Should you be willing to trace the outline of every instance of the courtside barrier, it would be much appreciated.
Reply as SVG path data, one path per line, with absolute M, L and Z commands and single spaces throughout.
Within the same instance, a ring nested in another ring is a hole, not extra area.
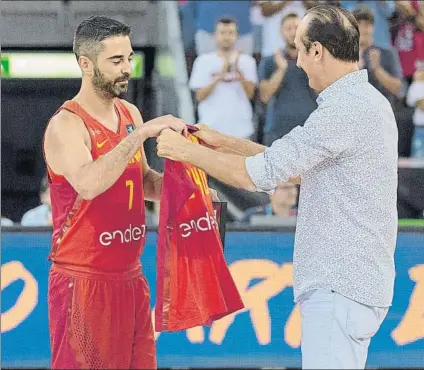
M 200 367 L 207 368 L 230 367 L 300 367 L 300 330 L 301 320 L 298 307 L 293 303 L 292 286 L 294 228 L 273 230 L 253 229 L 227 230 L 225 238 L 225 255 L 233 276 L 245 302 L 246 309 L 216 322 L 210 327 L 197 327 L 183 332 L 157 334 L 158 366 L 163 367 Z M 46 297 L 47 293 L 47 281 L 50 264 L 47 260 L 50 245 L 51 229 L 2 228 L 2 250 L 1 279 L 2 301 L 1 321 L 2 341 L 2 368 L 19 367 L 49 367 L 50 353 Z M 370 348 L 368 366 L 375 368 L 424 368 L 424 227 L 400 227 L 395 258 L 397 271 L 393 304 L 380 330 L 373 340 Z M 156 253 L 157 233 L 151 230 L 148 234 L 146 246 L 142 258 L 143 269 L 151 287 L 152 307 L 155 303 Z

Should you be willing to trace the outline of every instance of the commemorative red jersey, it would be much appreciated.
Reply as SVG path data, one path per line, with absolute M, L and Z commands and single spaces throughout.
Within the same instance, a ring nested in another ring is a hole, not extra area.
M 161 199 L 157 254 L 157 292 L 155 314 L 155 331 L 178 331 L 201 325 L 209 325 L 216 320 L 243 308 L 243 304 L 224 258 L 219 230 L 205 173 L 197 168 L 186 163 L 176 162 L 166 159 L 165 164 Z M 190 136 L 192 140 L 197 142 L 196 137 Z
M 140 149 L 130 161 L 122 174 L 114 184 L 104 192 L 91 200 L 83 200 L 64 177 L 56 174 L 48 167 L 52 208 L 53 228 L 52 247 L 48 259 L 59 265 L 74 270 L 118 273 L 140 267 L 140 258 L 145 242 L 146 233 L 144 199 L 142 175 L 142 154 Z M 119 123 L 117 132 L 111 131 L 91 116 L 76 101 L 66 101 L 55 114 L 64 109 L 78 115 L 83 121 L 89 133 L 91 141 L 91 154 L 94 162 L 110 151 L 136 127 L 129 111 L 120 100 L 116 98 L 115 109 L 119 117 Z

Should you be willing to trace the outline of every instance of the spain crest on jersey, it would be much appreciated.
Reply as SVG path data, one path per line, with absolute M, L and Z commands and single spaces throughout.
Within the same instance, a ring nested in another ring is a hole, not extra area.
M 128 134 L 132 133 L 135 129 L 135 127 L 133 123 L 130 123 L 126 125 L 127 132 Z

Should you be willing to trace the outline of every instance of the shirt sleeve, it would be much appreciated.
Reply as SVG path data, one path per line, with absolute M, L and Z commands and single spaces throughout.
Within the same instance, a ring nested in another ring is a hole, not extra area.
M 194 90 L 208 86 L 211 82 L 207 64 L 206 66 L 204 55 L 196 59 L 193 65 L 193 67 L 189 82 L 189 86 L 191 90 Z
M 298 126 L 282 138 L 275 141 L 271 147 L 265 149 L 265 151 L 254 156 L 246 158 L 245 165 L 247 171 L 258 191 L 270 193 L 281 183 L 302 175 L 323 161 L 336 157 L 352 146 L 354 133 L 353 129 L 354 125 L 349 122 L 349 118 L 345 115 L 341 118 L 340 113 L 328 108 L 319 108 L 311 114 L 304 126 Z

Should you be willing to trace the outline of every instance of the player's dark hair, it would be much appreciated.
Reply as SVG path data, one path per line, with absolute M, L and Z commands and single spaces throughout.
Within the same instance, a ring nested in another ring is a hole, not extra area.
M 357 22 L 350 12 L 340 7 L 324 4 L 312 8 L 305 14 L 311 18 L 308 24 L 308 28 L 302 40 L 308 53 L 313 43 L 317 42 L 327 49 L 333 57 L 342 61 L 359 62 L 359 30 Z
M 85 56 L 89 58 L 94 62 L 102 48 L 101 42 L 108 38 L 118 36 L 130 36 L 131 32 L 131 27 L 119 21 L 103 16 L 93 16 L 81 22 L 77 28 L 74 36 L 73 47 L 73 51 L 77 59 L 81 56 Z

